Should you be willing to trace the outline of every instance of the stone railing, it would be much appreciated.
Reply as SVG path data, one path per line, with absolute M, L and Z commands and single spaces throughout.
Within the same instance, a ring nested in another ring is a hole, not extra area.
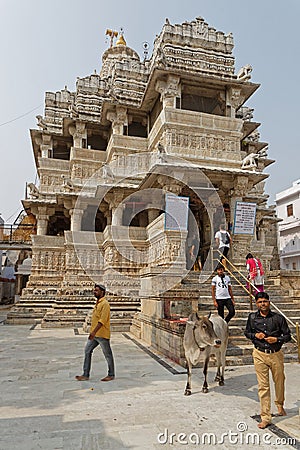
M 63 187 L 63 177 L 67 177 L 69 174 L 70 162 L 68 161 L 49 158 L 39 158 L 39 163 L 40 183 L 39 190 L 41 194 L 51 194 L 61 192 Z
M 161 139 L 167 154 L 180 157 L 199 160 L 204 159 L 206 163 L 215 164 L 219 164 L 222 159 L 222 164 L 240 166 L 241 160 L 240 143 L 242 136 L 242 121 L 237 119 L 204 113 L 179 110 L 167 106 L 159 115 L 149 135 L 149 148 L 152 148 Z

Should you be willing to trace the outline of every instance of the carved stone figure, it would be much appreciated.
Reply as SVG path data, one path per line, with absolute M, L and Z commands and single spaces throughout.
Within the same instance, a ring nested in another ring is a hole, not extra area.
M 166 162 L 166 154 L 167 156 L 164 146 L 160 143 L 162 142 L 158 142 L 157 147 L 157 153 L 159 162 L 162 163 Z
M 104 164 L 102 167 L 102 172 L 105 184 L 106 183 L 110 182 L 109 181 L 113 182 L 115 178 L 115 177 L 111 169 L 108 164 Z
M 240 69 L 237 74 L 237 79 L 240 81 L 249 81 L 251 78 L 252 66 L 248 64 L 247 64 Z
M 39 190 L 38 189 L 34 183 L 29 183 L 28 182 L 27 187 L 29 190 L 29 196 L 32 198 L 38 198 L 40 194 Z
M 266 151 L 263 150 L 257 153 L 251 153 L 246 156 L 242 161 L 242 169 L 246 168 L 257 167 L 257 163 L 258 159 L 263 158 L 268 155 L 267 154 Z
M 37 125 L 43 130 L 47 130 L 48 126 L 46 122 L 41 115 L 37 115 L 36 117 L 37 121 Z
M 250 121 L 252 118 L 253 120 L 253 114 L 254 110 L 255 109 L 246 107 L 242 107 L 237 111 L 236 116 L 238 118 L 240 118 L 245 121 Z
M 257 165 L 256 161 L 258 157 L 259 157 L 257 153 L 249 153 L 242 161 L 242 166 L 241 166 L 244 170 L 244 168 L 248 168 L 257 167 Z
M 254 142 L 258 142 L 260 138 L 260 133 L 256 130 L 254 130 L 247 138 L 247 140 Z
M 63 185 L 64 189 L 68 190 L 72 190 L 74 189 L 74 185 L 71 179 L 71 178 L 64 176 L 66 175 L 61 175 L 61 176 L 63 180 Z

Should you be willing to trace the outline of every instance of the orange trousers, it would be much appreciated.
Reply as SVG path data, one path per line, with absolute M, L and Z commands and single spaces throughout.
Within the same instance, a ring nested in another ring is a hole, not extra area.
M 269 371 L 271 371 L 275 389 L 275 403 L 277 407 L 283 407 L 285 398 L 284 393 L 285 385 L 284 362 L 284 356 L 281 350 L 275 353 L 267 354 L 260 351 L 254 348 L 253 353 L 253 358 L 258 384 L 258 394 L 260 401 L 260 410 L 261 420 L 271 424 L 272 419 L 271 412 L 271 397 L 269 375 Z

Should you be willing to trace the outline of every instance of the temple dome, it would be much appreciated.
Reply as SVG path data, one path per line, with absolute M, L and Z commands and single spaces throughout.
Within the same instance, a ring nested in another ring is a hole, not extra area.
M 105 63 L 108 59 L 112 60 L 120 61 L 128 59 L 132 59 L 140 61 L 140 58 L 137 52 L 127 46 L 125 40 L 123 38 L 124 44 L 120 42 L 118 45 L 118 40 L 116 46 L 108 48 L 103 54 L 102 59 L 103 66 Z
M 127 46 L 127 45 L 122 33 L 115 45 L 109 48 L 103 53 L 102 60 L 102 68 L 100 72 L 100 76 L 104 78 L 111 75 L 114 66 L 118 63 L 125 63 L 135 61 L 140 62 L 140 58 L 137 52 Z

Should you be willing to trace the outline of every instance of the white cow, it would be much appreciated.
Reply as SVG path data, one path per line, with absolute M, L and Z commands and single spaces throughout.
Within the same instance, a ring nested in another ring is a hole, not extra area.
M 225 320 L 218 315 L 199 316 L 197 312 L 193 312 L 189 317 L 186 326 L 183 343 L 187 365 L 187 372 L 188 378 L 184 394 L 187 395 L 191 395 L 191 376 L 192 366 L 198 364 L 204 357 L 204 367 L 203 371 L 204 375 L 204 383 L 201 392 L 208 393 L 207 373 L 210 356 L 213 348 L 213 352 L 216 356 L 217 362 L 217 371 L 215 381 L 218 381 L 220 386 L 224 385 L 225 358 L 228 342 L 228 325 Z

